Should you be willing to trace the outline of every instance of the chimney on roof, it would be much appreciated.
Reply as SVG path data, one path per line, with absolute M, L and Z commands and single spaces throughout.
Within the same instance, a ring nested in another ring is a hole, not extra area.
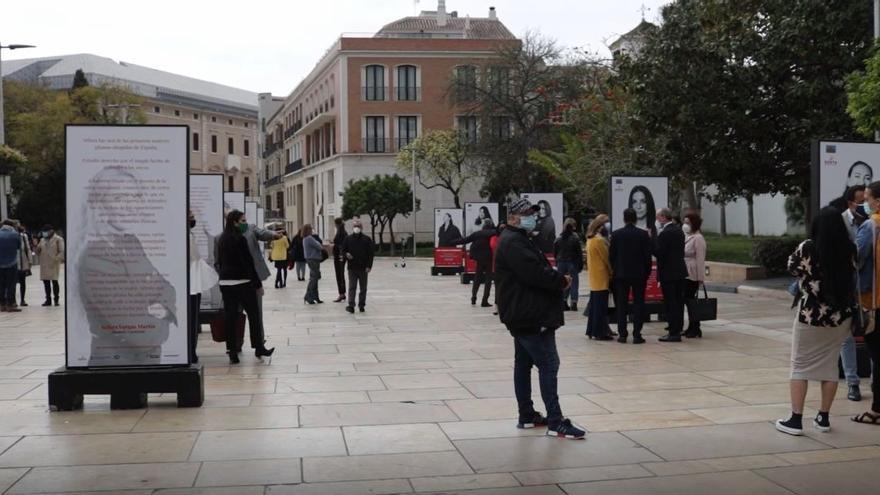
M 437 21 L 438 26 L 446 26 L 447 22 L 447 14 L 446 9 L 445 0 L 438 0 Z
M 494 20 L 498 19 L 497 18 L 496 12 L 496 8 L 493 6 L 492 5 L 489 9 L 489 19 Z

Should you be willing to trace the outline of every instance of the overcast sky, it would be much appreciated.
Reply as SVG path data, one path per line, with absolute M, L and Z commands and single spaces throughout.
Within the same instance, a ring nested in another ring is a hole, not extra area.
M 36 49 L 3 52 L 4 59 L 29 58 L 78 53 L 89 53 L 254 91 L 286 96 L 312 68 L 321 56 L 342 33 L 374 33 L 385 24 L 420 10 L 436 10 L 437 0 L 421 0 L 416 8 L 414 0 L 247 0 L 241 1 L 213 0 L 81 0 L 74 2 L 67 0 L 2 0 L 0 11 L 0 42 L 39 45 Z M 447 0 L 447 11 L 457 10 L 460 16 L 486 17 L 490 6 L 495 6 L 500 20 L 518 37 L 530 29 L 556 39 L 562 45 L 607 52 L 605 45 L 640 23 L 642 4 L 648 8 L 646 19 L 654 21 L 659 17 L 659 8 L 670 0 Z

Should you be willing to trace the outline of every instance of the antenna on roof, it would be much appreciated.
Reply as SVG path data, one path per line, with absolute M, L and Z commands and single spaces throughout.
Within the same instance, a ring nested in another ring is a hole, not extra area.
M 650 11 L 651 9 L 647 7 L 643 2 L 640 9 L 642 21 L 645 21 L 646 17 L 646 13 Z
M 419 6 L 420 0 L 413 0 L 414 15 L 416 15 L 416 17 L 419 13 Z

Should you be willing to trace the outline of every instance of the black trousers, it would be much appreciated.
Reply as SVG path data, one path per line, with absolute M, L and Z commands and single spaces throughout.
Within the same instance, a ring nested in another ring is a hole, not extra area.
M 60 288 L 59 282 L 56 280 L 48 281 L 50 280 L 43 280 L 44 289 L 46 301 L 51 301 L 52 297 L 52 293 L 54 292 L 54 298 L 57 302 L 59 300 Z
M 18 280 L 21 304 L 25 302 L 26 290 L 26 285 L 27 277 L 24 271 L 19 271 Z
M 664 308 L 669 328 L 669 335 L 680 335 L 683 330 L 684 308 L 685 280 L 674 280 L 661 282 L 661 288 L 664 300 Z
M 357 303 L 359 308 L 365 308 L 368 283 L 368 274 L 365 269 L 354 269 L 349 266 L 348 273 L 349 281 L 347 305 L 353 308 L 355 305 L 355 297 L 359 286 L 360 292 L 357 294 L 358 298 Z
M 629 311 L 629 295 L 631 289 L 633 293 L 632 315 L 633 325 L 633 331 L 634 335 L 640 335 L 642 330 L 645 306 L 645 300 L 646 280 L 642 279 L 615 279 L 613 283 L 614 297 L 616 311 L 618 332 L 621 337 L 628 336 L 627 327 L 627 318 Z
M 877 330 L 865 336 L 865 342 L 871 358 L 872 364 L 872 382 L 871 386 L 873 398 L 872 401 L 872 412 L 876 414 L 880 414 L 880 331 Z M 880 316 L 880 311 L 878 311 L 876 316 Z
M 262 317 L 257 298 L 257 290 L 249 283 L 230 286 L 220 286 L 224 304 L 224 309 L 226 340 L 227 351 L 234 352 L 240 352 L 237 334 L 237 324 L 242 308 L 246 314 L 249 326 L 251 347 L 255 349 L 263 349 L 265 340 L 263 334 Z
M 338 290 L 338 295 L 346 295 L 346 280 L 345 282 L 346 263 L 345 259 L 341 259 L 334 255 L 334 266 L 336 279 Z
M 484 288 L 482 301 L 484 304 L 488 304 L 489 296 L 491 289 L 493 278 L 491 263 L 490 261 L 477 261 L 477 264 L 472 287 L 472 300 L 476 300 L 477 295 L 481 284 L 485 284 Z
M 697 299 L 699 292 L 700 282 L 694 281 L 688 279 L 684 281 L 684 300 Z M 688 310 L 688 331 L 694 331 L 701 330 L 700 321 L 694 318 Z
M 189 319 L 188 323 L 189 337 L 189 352 L 190 362 L 194 362 L 197 358 L 196 349 L 197 349 L 199 328 L 199 312 L 200 308 L 201 294 L 189 294 Z

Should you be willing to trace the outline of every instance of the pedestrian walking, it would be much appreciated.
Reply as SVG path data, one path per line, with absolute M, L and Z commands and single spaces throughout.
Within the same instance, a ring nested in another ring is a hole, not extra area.
M 662 208 L 656 212 L 656 226 L 658 233 L 656 239 L 655 255 L 657 260 L 658 274 L 664 301 L 664 309 L 669 327 L 668 334 L 660 338 L 659 342 L 680 342 L 683 331 L 685 282 L 689 274 L 685 261 L 685 236 L 681 227 L 673 221 L 673 216 L 669 208 Z
M 476 305 L 477 297 L 481 285 L 484 285 L 481 307 L 490 307 L 489 298 L 491 290 L 493 274 L 491 239 L 497 236 L 497 231 L 493 223 L 489 218 L 483 221 L 481 229 L 474 232 L 469 236 L 451 241 L 453 245 L 470 245 L 468 254 L 476 263 L 471 295 L 471 305 Z
M 589 224 L 587 232 L 587 255 L 588 279 L 590 287 L 590 298 L 588 306 L 588 317 L 586 333 L 589 339 L 604 340 L 612 340 L 608 320 L 608 312 L 610 289 L 612 274 L 609 252 L 608 229 L 609 217 L 604 214 L 600 214 Z
M 682 230 L 685 235 L 684 258 L 687 270 L 687 278 L 684 283 L 684 295 L 686 300 L 698 298 L 699 286 L 705 282 L 705 264 L 707 249 L 706 241 L 701 231 L 702 219 L 698 213 L 690 213 L 684 216 Z M 702 338 L 702 332 L 699 319 L 688 308 L 688 326 L 683 335 L 688 338 Z
M 306 269 L 307 266 L 304 254 L 302 229 L 299 229 L 291 242 L 289 250 L 289 257 L 294 266 L 296 276 L 298 281 L 305 281 Z
M 321 271 L 320 266 L 327 256 L 326 250 L 318 239 L 313 236 L 313 228 L 309 223 L 302 227 L 304 256 L 309 270 L 309 280 L 306 293 L 304 299 L 305 303 L 311 305 L 323 303 L 319 296 L 319 291 L 318 284 L 321 277 Z
M 802 418 L 809 380 L 821 382 L 821 405 L 813 423 L 816 429 L 822 432 L 830 431 L 829 413 L 838 387 L 838 373 L 837 360 L 841 344 L 850 332 L 850 318 L 856 301 L 855 278 L 856 249 L 849 240 L 838 209 L 826 206 L 818 214 L 812 225 L 810 238 L 799 245 L 788 261 L 788 269 L 798 280 L 799 297 L 792 335 L 790 392 L 792 413 L 788 419 L 775 422 L 777 430 L 792 435 L 803 435 Z
M 613 276 L 613 285 L 618 335 L 618 342 L 626 343 L 628 338 L 627 321 L 629 310 L 629 294 L 632 298 L 633 344 L 643 344 L 645 341 L 641 335 L 645 313 L 645 294 L 647 281 L 652 271 L 652 241 L 648 231 L 636 226 L 637 218 L 636 211 L 630 207 L 623 211 L 624 227 L 615 231 L 611 235 L 609 253 Z
M 227 216 L 225 230 L 218 239 L 217 248 L 217 259 L 219 267 L 219 282 L 224 305 L 224 320 L 227 351 L 231 365 L 240 363 L 238 355 L 241 351 L 237 335 L 237 325 L 242 308 L 246 314 L 249 325 L 251 345 L 257 358 L 270 357 L 275 349 L 267 349 L 265 345 L 264 330 L 262 322 L 262 312 L 259 306 L 257 290 L 261 286 L 250 247 L 244 235 L 250 228 L 243 212 L 234 209 Z
M 346 260 L 342 252 L 342 245 L 348 236 L 343 218 L 336 218 L 335 221 L 336 232 L 332 244 L 332 249 L 335 273 L 338 292 L 338 296 L 333 302 L 343 302 L 346 298 L 346 291 L 345 272 Z
M 60 305 L 60 290 L 59 279 L 60 265 L 64 262 L 65 250 L 65 246 L 64 239 L 56 233 L 52 226 L 47 224 L 43 228 L 41 234 L 41 239 L 37 247 L 37 251 L 40 269 L 40 277 L 44 286 L 45 300 L 42 306 L 51 306 L 54 298 L 55 307 Z
M 495 262 L 498 243 L 500 239 L 500 235 L 506 227 L 506 223 L 501 222 L 496 229 L 496 234 L 490 238 L 489 242 L 491 255 L 492 278 L 495 279 Z M 497 283 L 493 299 L 494 307 L 493 315 L 498 316 L 498 296 Z
M 18 277 L 19 255 L 21 248 L 21 237 L 13 221 L 6 219 L 0 225 L 0 312 L 19 312 L 22 310 L 17 308 L 15 302 L 16 299 L 15 288 Z
M 21 238 L 21 249 L 19 255 L 18 282 L 20 297 L 20 306 L 27 307 L 26 296 L 26 292 L 27 278 L 32 276 L 33 254 L 30 237 L 24 224 L 19 224 L 18 228 Z
M 880 331 L 876 330 L 878 316 L 880 316 L 880 260 L 880 216 L 880 182 L 874 182 L 869 185 L 865 192 L 864 208 L 871 217 L 859 227 L 857 238 L 858 262 L 859 269 L 858 278 L 859 306 L 873 312 L 873 318 L 869 318 L 864 327 L 864 340 L 872 361 L 872 404 L 868 410 L 852 418 L 854 422 L 876 425 L 880 424 Z
M 863 205 L 865 201 L 866 185 L 856 185 L 848 188 L 842 197 L 828 203 L 842 211 L 841 215 L 847 227 L 847 232 L 851 241 L 855 244 L 859 228 L 867 219 L 867 215 L 864 211 Z M 848 388 L 847 398 L 852 401 L 861 401 L 860 378 L 858 374 L 858 366 L 856 344 L 853 336 L 849 335 L 843 342 L 840 352 L 841 363 Z M 858 318 L 852 318 L 852 325 L 861 325 Z M 861 291 L 857 281 L 857 292 Z
M 357 302 L 358 308 L 362 314 L 365 310 L 368 281 L 368 276 L 372 270 L 374 258 L 374 245 L 371 238 L 363 234 L 362 221 L 354 220 L 352 226 L 352 234 L 348 235 L 340 246 L 341 256 L 347 261 L 348 275 L 348 293 L 346 311 L 354 314 L 355 296 L 358 296 Z M 359 287 L 360 292 L 356 293 Z
M 557 267 L 561 274 L 571 276 L 572 282 L 568 290 L 563 292 L 563 305 L 565 310 L 576 311 L 579 295 L 579 274 L 583 269 L 584 261 L 583 246 L 577 232 L 577 222 L 572 218 L 567 218 L 564 222 L 564 228 L 562 234 L 554 241 L 554 251 Z
M 286 287 L 287 277 L 288 257 L 288 253 L 290 246 L 290 241 L 288 240 L 286 231 L 280 230 L 281 237 L 275 240 L 271 241 L 271 258 L 275 266 L 276 270 L 275 289 Z
M 573 439 L 584 439 L 586 432 L 564 417 L 559 403 L 557 378 L 560 362 L 556 346 L 555 331 L 564 325 L 564 315 L 561 298 L 562 292 L 570 286 L 571 278 L 561 274 L 550 265 L 541 249 L 531 240 L 530 235 L 536 228 L 538 209 L 527 200 L 521 198 L 509 206 L 507 226 L 502 233 L 496 252 L 496 273 L 499 316 L 514 339 L 514 386 L 519 412 L 518 428 L 548 427 L 547 435 Z M 531 369 L 534 365 L 538 370 L 541 395 L 547 411 L 546 418 L 536 411 L 531 396 Z

